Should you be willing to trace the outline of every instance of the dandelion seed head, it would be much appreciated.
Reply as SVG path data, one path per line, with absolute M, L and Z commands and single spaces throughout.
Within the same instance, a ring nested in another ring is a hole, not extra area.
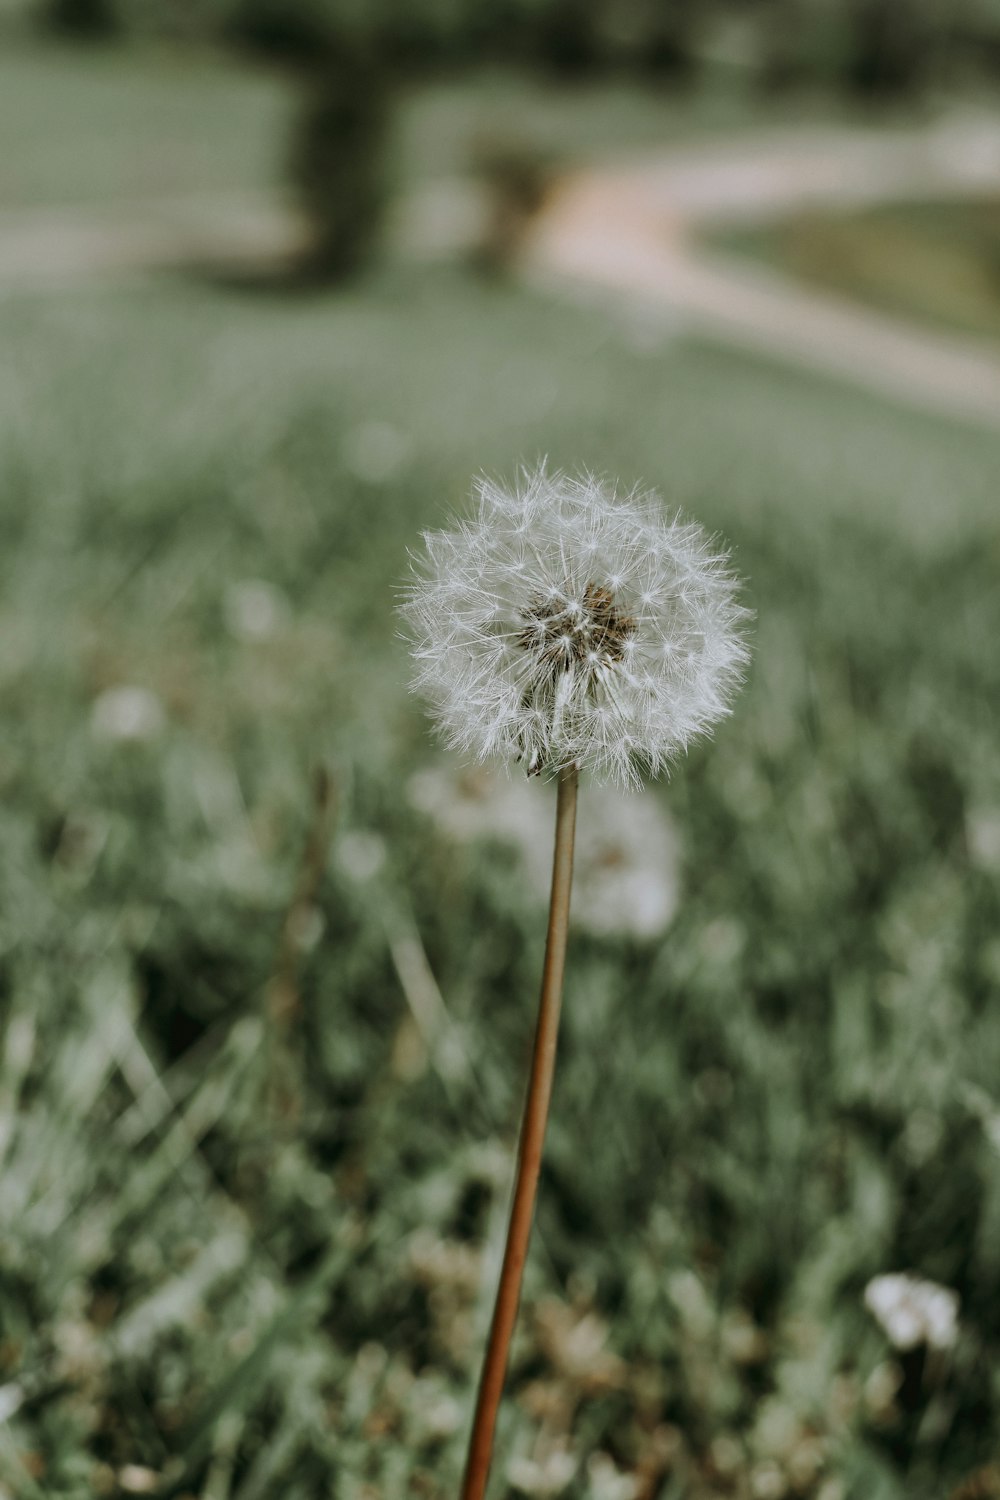
M 748 613 L 736 600 L 738 582 L 706 533 L 695 523 L 667 515 L 656 495 L 621 495 L 594 477 L 550 473 L 543 467 L 523 472 L 512 488 L 481 478 L 476 487 L 476 512 L 450 530 L 428 533 L 401 611 L 411 632 L 416 669 L 414 685 L 429 701 L 449 745 L 481 761 L 494 756 L 523 762 L 531 773 L 578 765 L 602 781 L 632 786 L 644 771 L 656 775 L 725 714 L 749 657 L 742 632 Z

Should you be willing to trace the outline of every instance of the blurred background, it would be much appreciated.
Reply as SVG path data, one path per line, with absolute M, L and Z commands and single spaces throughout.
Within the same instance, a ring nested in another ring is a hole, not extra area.
M 496 1275 L 541 958 L 553 789 L 463 768 L 436 748 L 408 683 L 394 607 L 418 533 L 462 509 L 478 470 L 506 476 L 539 457 L 651 485 L 729 540 L 756 616 L 752 677 L 732 719 L 665 782 L 625 800 L 587 787 L 561 1054 L 540 1201 L 491 1493 L 603 1500 L 989 1500 L 1000 1495 L 1000 759 L 997 748 L 1000 677 L 1000 7 L 992 0 L 172 0 L 2 0 L 0 41 L 0 1496 L 21 1500 L 157 1495 L 200 1500 L 430 1500 L 454 1495 Z

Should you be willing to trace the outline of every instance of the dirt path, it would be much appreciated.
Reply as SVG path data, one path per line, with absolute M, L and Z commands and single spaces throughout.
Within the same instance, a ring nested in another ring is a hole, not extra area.
M 132 200 L 90 211 L 72 208 L 23 211 L 0 215 L 0 291 L 52 287 L 130 271 L 144 271 L 193 264 L 216 265 L 264 261 L 292 253 L 303 242 L 302 224 L 274 197 L 252 194 L 194 194 L 182 197 Z
M 1000 119 L 961 118 L 921 130 L 878 131 L 814 130 L 694 147 L 620 171 L 584 171 L 561 183 L 536 223 L 526 254 L 526 270 L 545 283 L 596 287 L 674 312 L 690 329 L 804 364 L 927 409 L 1000 427 L 1000 352 L 984 341 L 934 332 L 910 321 L 869 311 L 846 299 L 807 288 L 774 271 L 704 248 L 695 237 L 700 229 L 767 218 L 810 205 L 847 207 L 905 197 L 1000 193 Z

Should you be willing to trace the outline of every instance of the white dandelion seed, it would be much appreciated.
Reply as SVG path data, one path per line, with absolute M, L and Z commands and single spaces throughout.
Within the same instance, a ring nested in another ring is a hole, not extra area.
M 665 516 L 660 499 L 652 494 L 620 496 L 596 478 L 550 473 L 543 467 L 525 473 L 511 490 L 484 478 L 477 483 L 477 512 L 452 530 L 428 533 L 402 612 L 412 632 L 417 668 L 414 685 L 429 700 L 448 745 L 481 761 L 496 756 L 523 761 L 530 774 L 576 766 L 602 781 L 634 786 L 643 770 L 656 775 L 725 714 L 749 656 L 741 631 L 750 614 L 736 602 L 738 584 L 726 558 L 697 523 Z

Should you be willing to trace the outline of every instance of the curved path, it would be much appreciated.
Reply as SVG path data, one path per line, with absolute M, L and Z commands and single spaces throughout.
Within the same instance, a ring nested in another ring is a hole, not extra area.
M 293 253 L 303 242 L 303 226 L 277 199 L 257 194 L 201 194 L 133 200 L 95 210 L 49 208 L 0 214 L 0 291 L 42 289 L 110 275 L 193 264 L 228 265 L 241 261 L 260 262 Z

